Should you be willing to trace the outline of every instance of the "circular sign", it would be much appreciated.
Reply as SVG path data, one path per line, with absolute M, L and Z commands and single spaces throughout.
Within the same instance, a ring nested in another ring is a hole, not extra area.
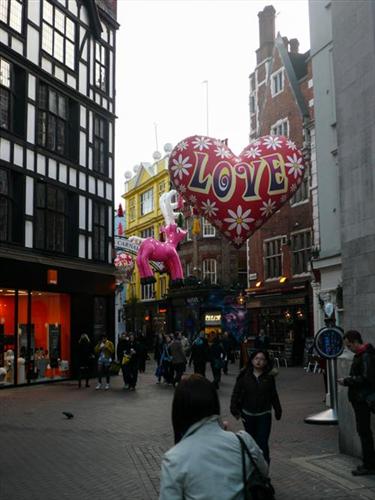
M 314 342 L 315 347 L 320 356 L 326 359 L 333 359 L 341 355 L 344 349 L 343 337 L 343 333 L 341 329 L 337 327 L 324 327 L 316 334 Z

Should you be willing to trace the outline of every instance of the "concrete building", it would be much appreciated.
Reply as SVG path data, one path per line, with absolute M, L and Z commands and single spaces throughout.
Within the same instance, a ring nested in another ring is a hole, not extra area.
M 116 12 L 116 1 L 81 2 L 77 0 L 41 1 L 6 0 L 1 2 L 0 15 L 0 332 L 0 353 L 1 383 L 10 385 L 65 378 L 73 375 L 76 365 L 76 344 L 81 333 L 88 333 L 94 342 L 102 332 L 110 334 L 114 331 L 114 280 L 112 263 L 115 94 Z
M 340 324 L 345 329 L 354 328 L 362 333 L 365 341 L 374 342 L 375 272 L 374 169 L 374 111 L 375 100 L 373 90 L 375 82 L 375 3 L 367 1 L 335 1 L 329 2 L 309 2 L 316 117 L 316 158 L 318 178 L 320 242 L 320 256 L 312 265 L 320 271 L 322 293 L 327 290 L 336 307 Z M 340 449 L 346 453 L 360 455 L 360 444 L 355 429 L 354 415 L 347 398 L 347 389 L 339 387 L 339 407 Z M 352 355 L 345 352 L 338 360 L 339 377 L 347 375 L 350 367 Z

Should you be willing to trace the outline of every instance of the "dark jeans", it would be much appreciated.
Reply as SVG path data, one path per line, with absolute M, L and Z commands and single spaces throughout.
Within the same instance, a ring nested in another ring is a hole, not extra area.
M 213 381 L 216 388 L 217 388 L 218 390 L 221 379 L 221 367 L 219 367 L 215 366 L 215 361 L 211 363 L 211 368 L 214 381 L 213 379 Z
M 137 383 L 138 373 L 138 365 L 129 363 L 130 364 L 124 365 L 122 367 L 124 383 L 124 384 L 129 386 L 129 388 L 135 388 Z
M 254 439 L 263 452 L 264 457 L 268 464 L 270 463 L 269 444 L 268 444 L 271 428 L 272 417 L 271 413 L 267 413 L 263 415 L 257 416 L 251 416 L 241 413 L 241 416 L 245 429 Z
M 355 413 L 357 431 L 361 442 L 363 463 L 364 467 L 371 469 L 375 469 L 375 456 L 373 436 L 371 428 L 371 413 L 369 408 L 366 402 L 351 402 Z
M 181 378 L 185 370 L 185 363 L 177 363 L 173 364 L 172 362 L 172 368 L 173 372 L 172 381 L 173 385 L 174 385 L 178 384 L 181 380 Z
M 98 366 L 98 379 L 99 383 L 102 383 L 102 377 L 106 376 L 105 377 L 106 379 L 106 383 L 109 384 L 110 382 L 110 371 L 109 373 L 110 366 L 109 364 L 105 364 L 99 363 Z
M 82 379 L 83 377 L 86 381 L 86 387 L 89 387 L 90 369 L 88 365 L 85 366 L 81 366 L 79 367 L 78 378 L 78 385 L 80 388 L 82 383 Z
M 194 368 L 194 372 L 195 374 L 199 374 L 205 377 L 206 367 L 206 362 L 204 361 L 194 361 L 193 364 Z

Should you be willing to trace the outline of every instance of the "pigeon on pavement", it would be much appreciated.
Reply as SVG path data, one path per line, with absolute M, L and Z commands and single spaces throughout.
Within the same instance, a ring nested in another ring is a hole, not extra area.
M 75 416 L 73 414 L 69 412 L 63 411 L 62 414 L 68 418 L 66 419 L 71 419 Z

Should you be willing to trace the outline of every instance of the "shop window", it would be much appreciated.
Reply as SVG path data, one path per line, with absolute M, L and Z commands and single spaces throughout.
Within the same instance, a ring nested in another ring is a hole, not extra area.
M 203 280 L 211 284 L 216 284 L 217 280 L 217 263 L 216 259 L 207 259 L 203 260 Z
M 57 60 L 68 67 L 73 70 L 75 69 L 75 23 L 58 8 L 49 2 L 44 0 L 43 5 L 42 43 L 42 49 Z
M 23 243 L 24 217 L 24 175 L 5 169 L 0 168 L 0 241 L 4 241 L 16 243 Z
M 145 192 L 140 195 L 140 200 L 141 214 L 142 216 L 147 214 L 148 213 L 152 212 L 153 208 L 153 190 L 152 188 Z
M 107 90 L 107 48 L 97 41 L 95 43 L 95 86 L 101 90 L 101 91 L 106 92 Z
M 107 334 L 106 328 L 107 320 L 107 309 L 106 298 L 98 296 L 94 298 L 94 308 L 93 312 L 94 324 L 94 339 L 95 345 L 99 340 L 101 335 Z
M 94 171 L 104 175 L 108 175 L 108 122 L 104 119 L 95 114 L 94 119 L 94 134 L 93 143 L 94 147 L 93 164 L 93 169 Z
M 277 238 L 270 240 L 264 240 L 265 275 L 266 279 L 277 278 L 282 275 L 282 248 L 283 238 Z
M 204 218 L 202 218 L 203 226 L 203 237 L 215 237 L 216 235 L 216 230 L 214 226 Z
M 23 0 L 0 0 L 0 21 L 19 33 L 22 33 L 22 27 L 23 5 Z
M 15 290 L 2 289 L 0 292 L 0 386 L 7 385 L 11 385 L 15 383 L 16 351 L 15 326 Z
M 93 259 L 102 262 L 106 261 L 107 237 L 107 205 L 102 204 L 93 202 L 93 207 L 93 239 L 92 239 L 93 251 L 92 250 Z
M 35 248 L 56 252 L 61 252 L 73 255 L 77 255 L 77 195 L 43 182 L 37 182 L 35 193 L 35 213 L 34 226 Z
M 26 74 L 24 70 L 4 59 L 0 56 L 0 127 L 24 138 L 25 132 L 25 94 Z
M 311 246 L 311 231 L 309 230 L 307 231 L 300 232 L 291 235 L 292 266 L 293 275 L 303 274 L 308 272 L 308 263 L 310 258 Z
M 69 377 L 71 368 L 70 337 L 70 297 L 66 294 L 39 292 L 31 292 L 31 324 L 27 333 L 27 324 L 20 324 L 19 327 L 20 341 L 21 350 L 25 344 L 29 349 L 29 356 L 26 356 L 26 378 L 33 382 L 44 380 L 64 378 Z
M 78 128 L 78 104 L 42 82 L 40 82 L 38 96 L 38 128 L 37 139 L 39 145 L 57 154 L 68 157 L 73 160 L 77 159 L 78 153 L 78 143 L 76 135 Z

